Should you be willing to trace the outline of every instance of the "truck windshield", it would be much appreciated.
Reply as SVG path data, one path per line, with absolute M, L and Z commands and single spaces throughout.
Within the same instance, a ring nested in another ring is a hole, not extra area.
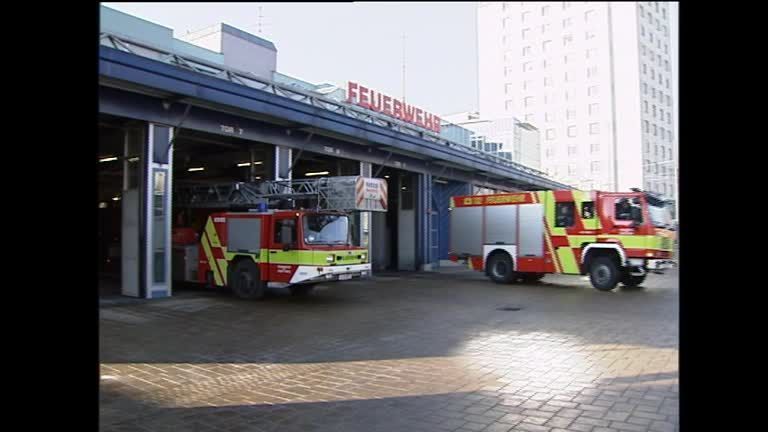
M 327 214 L 309 214 L 304 216 L 304 241 L 308 244 L 347 244 L 349 236 L 349 224 L 348 217 L 343 215 Z
M 655 227 L 664 228 L 672 228 L 672 222 L 671 215 L 669 210 L 666 206 L 662 205 L 656 205 L 650 204 L 648 208 L 649 208 L 649 212 L 652 222 Z

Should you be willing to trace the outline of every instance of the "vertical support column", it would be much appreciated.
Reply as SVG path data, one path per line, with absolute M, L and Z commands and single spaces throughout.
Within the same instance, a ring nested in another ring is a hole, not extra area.
M 292 180 L 292 173 L 289 169 L 292 163 L 292 148 L 280 147 L 276 146 L 274 149 L 274 180 Z
M 372 257 L 371 252 L 372 251 L 371 244 L 372 235 L 371 234 L 371 212 L 356 212 L 355 217 L 355 223 L 359 228 L 360 246 L 368 249 L 368 257 Z M 360 175 L 364 177 L 372 177 L 372 163 L 360 162 Z
M 141 218 L 143 205 L 141 198 L 141 191 L 145 182 L 144 173 L 145 148 L 147 128 L 145 124 L 140 127 L 130 127 L 124 130 L 123 181 L 121 211 L 121 295 L 133 297 L 145 297 L 145 289 L 144 278 L 146 261 L 142 251 L 143 228 L 146 222 Z
M 171 140 L 173 131 L 171 127 L 153 123 L 149 123 L 145 149 L 144 182 L 142 201 L 147 204 L 142 206 L 142 217 L 146 221 L 144 225 L 144 252 L 145 260 L 144 287 L 144 298 L 151 298 L 167 297 L 171 295 L 171 221 L 172 159 Z
M 417 241 L 416 248 L 418 269 L 422 271 L 431 271 L 433 268 L 431 245 L 432 247 L 432 219 L 431 215 L 432 191 L 432 175 L 428 174 L 417 174 L 416 201 L 416 227 Z

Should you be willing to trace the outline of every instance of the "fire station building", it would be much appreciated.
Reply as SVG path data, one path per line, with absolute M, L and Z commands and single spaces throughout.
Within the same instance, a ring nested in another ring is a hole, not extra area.
M 326 176 L 362 176 L 385 178 L 389 187 L 387 213 L 357 213 L 353 219 L 355 243 L 368 248 L 374 272 L 388 270 L 428 271 L 447 258 L 449 197 L 475 193 L 480 190 L 513 191 L 517 190 L 570 189 L 539 172 L 452 141 L 439 134 L 439 119 L 429 112 L 429 107 L 411 107 L 354 82 L 354 98 L 344 96 L 347 90 L 303 82 L 276 72 L 278 48 L 271 42 L 222 23 L 175 39 L 169 28 L 102 6 L 99 55 L 99 194 L 100 276 L 105 285 L 124 295 L 143 298 L 171 296 L 174 263 L 171 233 L 179 213 L 174 207 L 174 184 L 181 182 L 241 182 L 302 179 Z

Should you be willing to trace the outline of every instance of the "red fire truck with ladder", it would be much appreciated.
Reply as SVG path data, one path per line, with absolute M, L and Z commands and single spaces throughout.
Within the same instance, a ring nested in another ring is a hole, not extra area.
M 387 208 L 387 184 L 385 180 L 355 176 L 345 176 L 303 180 L 216 184 L 185 184 L 175 188 L 175 209 L 182 209 L 179 219 L 185 219 L 184 224 L 173 229 L 174 256 L 173 265 L 174 280 L 203 283 L 212 287 L 230 287 L 238 297 L 249 299 L 261 299 L 269 287 L 288 287 L 294 295 L 307 295 L 317 283 L 370 276 L 371 266 L 367 249 L 353 245 L 349 215 L 354 212 L 385 212 Z
M 622 193 L 591 191 L 540 191 L 452 197 L 450 219 L 450 258 L 455 261 L 466 260 L 472 269 L 484 271 L 489 278 L 498 283 L 510 283 L 518 280 L 537 281 L 549 273 L 588 275 L 594 288 L 604 291 L 613 290 L 618 283 L 632 287 L 642 284 L 648 273 L 661 273 L 674 265 L 673 256 L 675 234 L 667 203 L 653 194 L 633 188 L 632 192 Z

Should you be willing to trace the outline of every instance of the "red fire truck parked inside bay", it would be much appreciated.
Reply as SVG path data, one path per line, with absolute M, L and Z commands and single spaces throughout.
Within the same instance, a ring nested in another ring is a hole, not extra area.
M 452 197 L 451 203 L 450 256 L 452 260 L 467 260 L 471 268 L 484 271 L 496 283 L 509 283 L 519 279 L 531 281 L 540 279 L 547 273 L 588 275 L 593 286 L 600 290 L 611 291 L 619 282 L 628 286 L 639 286 L 649 272 L 660 273 L 673 265 L 674 230 L 666 203 L 652 194 L 636 190 L 628 193 L 615 193 L 592 191 L 544 191 L 503 194 Z

